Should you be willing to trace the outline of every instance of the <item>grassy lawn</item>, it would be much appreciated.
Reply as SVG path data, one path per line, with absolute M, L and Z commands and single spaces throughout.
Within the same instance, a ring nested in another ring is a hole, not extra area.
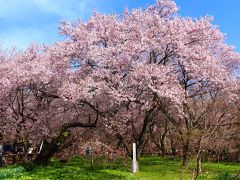
M 28 180 L 26 179 L 43 180 L 58 179 L 62 180 L 67 179 L 65 180 L 71 179 L 75 180 L 80 179 L 96 179 L 103 180 L 122 179 L 159 180 L 169 180 L 180 179 L 181 176 L 183 180 L 184 179 L 191 179 L 193 163 L 190 162 L 188 166 L 183 168 L 181 166 L 181 161 L 177 159 L 173 160 L 167 158 L 151 157 L 141 158 L 140 165 L 140 172 L 136 174 L 133 174 L 130 172 L 131 168 L 131 161 L 117 160 L 113 162 L 107 162 L 106 160 L 100 159 L 95 160 L 94 165 L 94 170 L 91 170 L 90 163 L 86 160 L 79 158 L 74 158 L 70 159 L 67 163 L 63 163 L 56 160 L 52 161 L 49 166 L 45 167 L 34 167 L 32 171 L 28 171 L 26 167 L 20 166 L 16 166 L 4 167 L 0 169 L 0 179 L 7 179 L 12 180 L 17 179 L 21 179 Z M 240 164 L 232 163 L 203 163 L 203 174 L 197 179 L 219 179 L 226 180 L 230 178 L 240 180 L 240 176 L 236 176 L 240 171 Z

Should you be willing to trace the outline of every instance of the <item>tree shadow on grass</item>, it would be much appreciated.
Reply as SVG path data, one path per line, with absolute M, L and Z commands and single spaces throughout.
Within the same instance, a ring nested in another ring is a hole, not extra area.
M 63 168 L 59 169 L 53 169 L 46 171 L 48 172 L 39 171 L 35 171 L 28 174 L 28 177 L 32 177 L 34 179 L 67 179 L 65 180 L 72 179 L 74 180 L 79 179 L 83 180 L 86 179 L 126 179 L 126 177 L 120 175 L 116 175 L 107 173 L 100 170 L 93 170 L 81 168 L 81 169 L 74 168 L 68 169 Z
M 68 163 L 63 163 L 58 161 L 54 161 L 52 162 L 47 166 L 35 166 L 33 169 L 29 170 L 28 169 L 21 166 L 16 166 L 12 168 L 8 168 L 7 167 L 6 172 L 2 171 L 0 171 L 0 179 L 10 179 L 12 180 L 17 179 L 21 179 L 48 180 L 52 180 L 52 179 L 56 180 L 60 179 L 63 180 L 67 180 L 71 179 L 75 180 L 79 179 L 81 180 L 88 179 L 86 180 L 102 179 L 106 180 L 111 179 L 127 179 L 123 172 L 123 175 L 115 172 L 112 168 L 113 171 L 107 171 L 110 169 L 105 167 L 100 163 L 96 164 L 93 170 L 90 168 L 90 164 L 88 161 L 81 159 L 74 159 L 67 162 Z
M 45 179 L 43 180 L 52 179 L 67 179 L 65 180 L 72 179 L 74 180 L 79 179 L 89 179 L 125 179 L 127 178 L 123 175 L 119 174 L 114 174 L 114 172 L 106 172 L 104 171 L 104 167 L 100 164 L 95 166 L 93 170 L 90 167 L 90 166 L 89 162 L 79 159 L 75 160 L 72 160 L 66 163 L 56 162 L 52 162 L 49 166 L 43 167 L 37 167 L 33 169 L 33 170 L 26 173 L 25 176 L 30 177 L 33 179 Z

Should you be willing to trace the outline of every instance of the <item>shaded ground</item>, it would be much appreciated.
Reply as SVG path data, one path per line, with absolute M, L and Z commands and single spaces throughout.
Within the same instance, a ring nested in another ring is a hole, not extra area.
M 190 162 L 188 166 L 183 168 L 181 166 L 181 161 L 177 159 L 176 160 L 172 160 L 168 158 L 152 157 L 148 157 L 144 158 L 141 158 L 140 167 L 140 172 L 134 175 L 130 172 L 131 162 L 130 160 L 119 160 L 112 162 L 108 162 L 102 159 L 95 160 L 94 165 L 94 170 L 91 170 L 90 163 L 86 160 L 79 158 L 73 158 L 66 163 L 63 163 L 56 160 L 53 160 L 49 166 L 45 167 L 40 167 L 28 166 L 30 167 L 17 166 L 5 167 L 0 169 L 0 179 L 7 179 L 11 180 L 18 179 L 50 180 L 55 179 L 65 180 L 71 179 L 75 180 L 94 179 L 104 180 L 123 179 L 158 180 L 179 180 L 181 176 L 184 179 L 191 179 L 192 175 L 192 171 L 193 163 Z M 234 163 L 203 163 L 203 174 L 197 179 L 223 179 L 221 180 L 233 179 L 240 180 L 240 175 L 236 175 L 240 172 L 240 164 Z M 33 168 L 32 171 L 28 171 L 28 168 Z

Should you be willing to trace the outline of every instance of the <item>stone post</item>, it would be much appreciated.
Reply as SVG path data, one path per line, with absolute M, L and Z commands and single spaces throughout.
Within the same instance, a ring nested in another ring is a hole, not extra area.
M 134 173 L 138 172 L 138 165 L 136 153 L 136 143 L 133 143 L 133 148 L 132 153 L 133 151 L 132 158 L 133 156 L 132 161 L 133 161 L 132 164 L 132 172 Z

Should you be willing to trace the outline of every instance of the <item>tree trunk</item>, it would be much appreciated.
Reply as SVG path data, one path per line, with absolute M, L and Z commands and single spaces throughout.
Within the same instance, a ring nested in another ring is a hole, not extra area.
M 137 140 L 137 158 L 138 160 L 140 156 L 143 149 L 144 148 L 146 139 L 147 133 L 149 130 L 150 123 L 152 122 L 153 118 L 156 114 L 155 109 L 155 107 L 154 107 L 147 112 L 146 113 L 144 119 L 143 126 Z
M 48 141 L 44 140 L 43 146 L 41 151 L 37 156 L 34 161 L 35 164 L 40 165 L 47 165 L 55 153 L 59 151 L 61 147 L 64 143 L 66 139 L 70 136 L 70 128 L 89 128 L 96 127 L 97 118 L 96 121 L 94 123 L 86 124 L 81 123 L 77 122 L 69 123 L 63 125 L 57 137 L 53 138 L 51 142 L 46 142 Z
M 54 143 L 48 143 L 45 139 L 43 147 L 41 151 L 37 156 L 34 161 L 35 164 L 40 165 L 48 165 L 48 164 L 53 156 L 58 150 L 59 149 L 57 145 Z
M 201 165 L 201 157 L 199 155 L 197 158 L 197 166 L 196 173 L 197 171 L 197 176 L 202 172 Z
M 171 150 L 171 156 L 174 157 L 177 155 L 176 146 L 173 139 L 173 135 L 171 134 L 170 138 Z
M 186 166 L 187 162 L 189 147 L 189 141 L 188 141 L 184 144 L 183 145 L 183 151 L 182 164 L 184 166 Z
M 64 144 L 65 140 L 69 137 L 70 133 L 70 131 L 66 131 L 68 130 L 64 131 L 61 131 L 57 137 L 53 139 L 52 140 L 50 143 L 48 141 L 44 140 L 42 149 L 40 153 L 37 156 L 34 161 L 35 164 L 42 165 L 48 165 L 48 164 L 55 153 L 58 152 L 62 144 Z
M 199 154 L 197 154 L 196 161 L 196 168 L 194 169 L 192 179 L 197 179 L 199 175 L 200 175 L 202 171 L 201 166 L 201 155 Z M 196 171 L 196 176 L 195 174 Z
M 162 138 L 161 139 L 161 143 L 160 141 L 161 145 L 161 156 L 165 156 L 165 137 L 164 137 Z
M 153 118 L 156 114 L 156 109 L 154 106 L 153 108 L 146 112 L 144 119 L 143 125 L 140 133 L 134 141 L 136 142 L 136 154 L 138 160 L 141 155 L 143 149 L 146 144 L 147 136 L 147 134 L 149 130 L 150 123 L 152 122 Z M 132 156 L 132 150 L 130 149 L 131 145 L 131 143 L 129 146 L 129 142 L 125 141 L 124 137 L 120 134 L 118 132 L 117 136 L 119 143 L 123 145 L 127 152 L 127 154 L 130 158 L 134 158 Z

